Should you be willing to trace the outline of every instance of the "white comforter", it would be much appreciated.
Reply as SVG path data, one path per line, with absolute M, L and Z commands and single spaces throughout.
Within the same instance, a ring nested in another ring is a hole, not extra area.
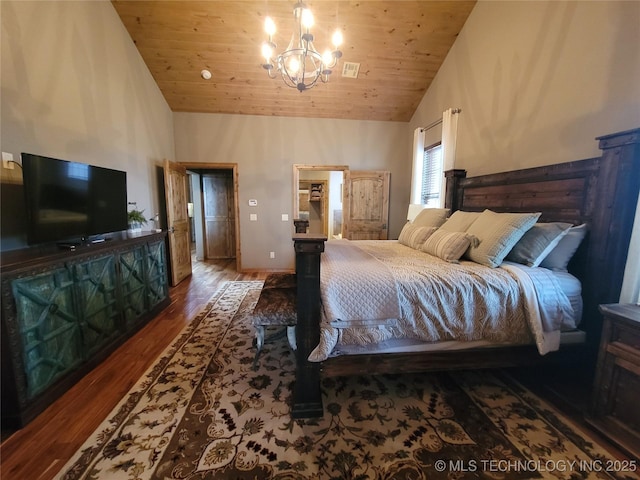
M 451 264 L 393 241 L 351 241 L 341 240 L 327 242 L 321 265 L 321 291 L 323 314 L 320 343 L 310 356 L 309 361 L 322 361 L 333 355 L 336 345 L 368 345 L 396 338 L 409 338 L 427 342 L 454 340 L 463 341 L 486 340 L 496 343 L 521 344 L 535 342 L 542 355 L 559 347 L 560 329 L 573 312 L 569 301 L 559 288 L 551 272 L 540 268 L 530 268 L 516 264 L 506 264 L 494 269 L 467 261 Z

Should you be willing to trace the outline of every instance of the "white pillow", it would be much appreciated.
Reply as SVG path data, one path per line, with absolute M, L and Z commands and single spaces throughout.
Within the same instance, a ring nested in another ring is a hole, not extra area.
M 554 222 L 550 223 L 537 223 L 528 230 L 516 244 L 505 258 L 506 260 L 526 265 L 531 267 L 535 267 L 539 266 L 541 262 L 558 244 L 563 236 L 567 234 L 572 225 L 568 223 Z
M 440 228 L 447 231 L 454 232 L 465 232 L 474 222 L 480 215 L 480 212 L 470 212 L 462 211 L 458 210 L 453 213 Z
M 438 257 L 448 262 L 457 263 L 460 258 L 475 240 L 475 238 L 463 232 L 451 232 L 439 229 L 431 235 L 421 248 L 424 252 Z
M 467 233 L 476 236 L 480 242 L 477 247 L 472 246 L 465 252 L 465 257 L 477 263 L 492 267 L 498 267 L 513 247 L 528 230 L 535 224 L 541 213 L 497 213 L 490 210 L 484 210 L 468 229 Z
M 418 213 L 412 222 L 415 225 L 422 227 L 440 227 L 445 221 L 451 209 L 439 208 L 425 208 Z
M 541 267 L 553 270 L 566 272 L 569 262 L 577 250 L 585 236 L 588 228 L 586 223 L 578 226 L 570 228 L 568 233 L 562 238 L 554 249 L 544 258 L 540 264 Z
M 437 229 L 436 227 L 420 227 L 408 222 L 403 228 L 399 236 L 398 241 L 402 244 L 414 249 L 419 249 L 424 243 Z

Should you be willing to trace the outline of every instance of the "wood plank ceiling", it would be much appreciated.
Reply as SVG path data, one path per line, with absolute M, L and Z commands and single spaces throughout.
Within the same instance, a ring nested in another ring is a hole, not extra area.
M 265 16 L 272 16 L 278 29 L 274 37 L 279 52 L 286 47 L 293 31 L 293 1 L 270 0 L 206 1 L 150 1 L 112 0 L 113 4 L 170 107 L 173 111 L 389 121 L 409 121 L 445 58 L 472 9 L 476 1 L 385 1 L 369 0 L 351 1 L 317 0 L 308 2 L 316 20 L 312 32 L 319 52 L 329 47 L 332 32 L 338 27 L 344 32 L 343 57 L 331 76 L 330 82 L 301 93 L 284 85 L 280 78 L 270 80 L 262 67 L 261 44 L 266 38 L 263 27 Z M 342 77 L 342 65 L 346 62 L 360 63 L 358 79 Z M 201 69 L 211 70 L 212 80 L 201 79 Z

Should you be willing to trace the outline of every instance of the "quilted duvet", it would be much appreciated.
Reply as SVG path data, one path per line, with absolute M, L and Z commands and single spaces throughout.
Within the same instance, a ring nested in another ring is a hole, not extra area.
M 565 317 L 573 314 L 570 303 L 550 277 L 546 288 L 556 289 L 553 295 L 545 294 L 545 306 L 537 302 L 536 283 L 528 276 L 543 275 L 542 269 L 515 268 L 511 266 L 492 268 L 468 261 L 449 263 L 438 258 L 400 244 L 396 241 L 357 241 L 340 240 L 327 242 L 321 265 L 321 294 L 323 313 L 320 343 L 310 356 L 309 361 L 321 361 L 339 353 L 339 345 L 369 345 L 391 339 L 408 338 L 426 342 L 486 340 L 497 343 L 525 344 L 535 342 L 542 354 L 558 348 L 560 328 Z

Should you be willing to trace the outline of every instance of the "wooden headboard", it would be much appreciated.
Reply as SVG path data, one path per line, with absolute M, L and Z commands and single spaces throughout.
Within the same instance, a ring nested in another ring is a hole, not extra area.
M 451 170 L 445 173 L 447 181 L 446 206 L 453 210 L 480 211 L 486 208 L 499 212 L 541 212 L 540 222 L 560 221 L 575 224 L 588 223 L 589 234 L 569 265 L 570 271 L 582 281 L 585 304 L 582 326 L 587 332 L 589 342 L 595 349 L 599 341 L 601 323 L 598 304 L 618 302 L 640 186 L 640 128 L 598 138 L 603 153 L 601 157 L 553 165 L 467 178 L 464 170 Z

